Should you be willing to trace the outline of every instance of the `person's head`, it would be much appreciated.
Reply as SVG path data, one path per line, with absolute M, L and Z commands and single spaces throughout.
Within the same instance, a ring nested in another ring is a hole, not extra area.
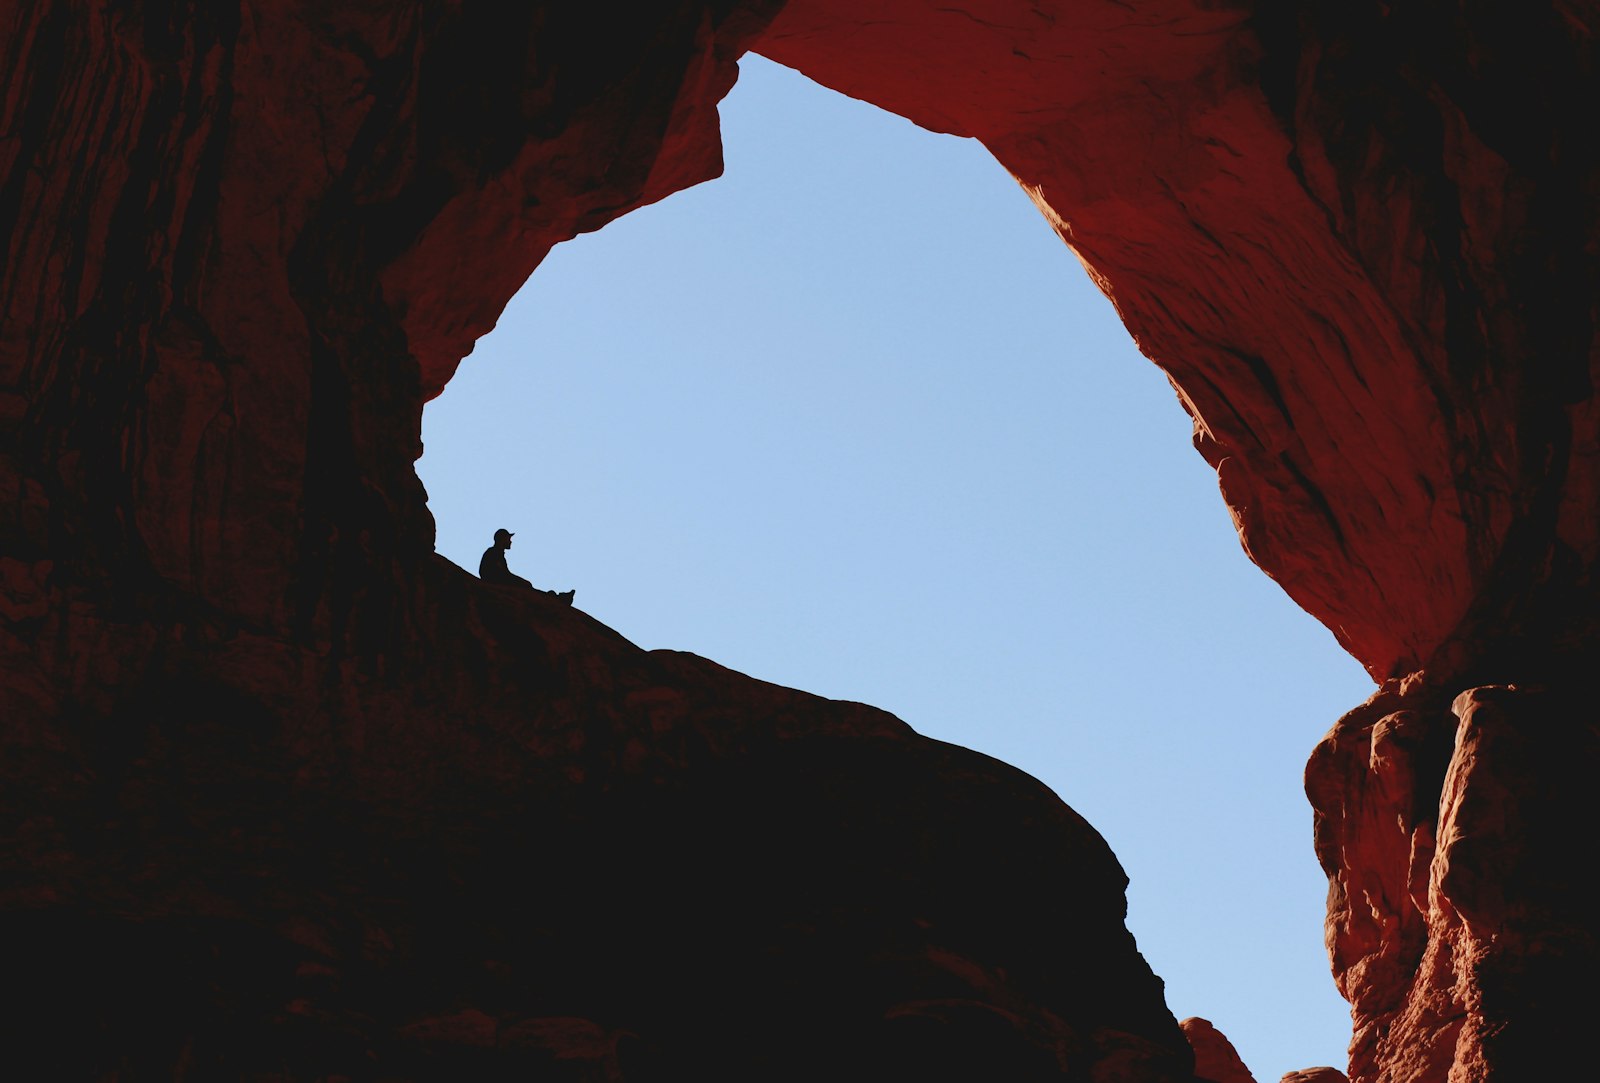
M 508 530 L 501 528 L 496 531 L 494 535 L 494 540 L 496 547 L 504 549 L 511 547 L 513 534 Z

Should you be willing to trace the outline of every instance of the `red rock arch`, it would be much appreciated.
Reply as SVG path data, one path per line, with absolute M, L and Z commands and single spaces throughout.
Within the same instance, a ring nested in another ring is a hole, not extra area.
M 1386 685 L 1322 742 L 1307 774 L 1330 881 L 1330 949 L 1357 1024 L 1351 1072 L 1360 1079 L 1525 1076 L 1564 1069 L 1586 1011 L 1548 992 L 1589 980 L 1595 939 L 1559 839 L 1596 828 L 1579 783 L 1598 757 L 1581 686 L 1593 663 L 1600 450 L 1594 405 L 1597 133 L 1570 104 L 1594 100 L 1596 15 L 1584 5 L 1185 2 L 923 5 L 895 2 L 682 0 L 624 20 L 589 4 L 400 3 L 319 9 L 195 3 L 155 6 L 54 2 L 0 6 L 6 89 L 0 101 L 0 239 L 6 254 L 0 358 L 0 705 L 19 750 L 19 906 L 112 899 L 109 914 L 193 914 L 220 890 L 178 857 L 149 866 L 165 894 L 132 891 L 110 831 L 158 849 L 173 818 L 243 819 L 262 853 L 312 845 L 308 819 L 257 819 L 239 794 L 298 793 L 346 828 L 371 813 L 376 848 L 466 813 L 452 786 L 481 785 L 505 825 L 528 787 L 557 796 L 536 815 L 601 833 L 585 787 L 753 760 L 773 734 L 905 747 L 907 791 L 955 772 L 885 718 L 751 686 L 687 660 L 635 655 L 609 635 L 466 582 L 431 557 L 431 523 L 414 473 L 421 409 L 551 245 L 718 171 L 715 106 L 749 47 L 932 128 L 979 137 L 1017 177 L 1103 285 L 1144 350 L 1174 378 L 1252 557 Z M 1083 1047 L 1026 1012 L 1009 1017 L 1064 1072 L 1098 1059 L 1181 1075 L 1183 1055 L 1136 955 L 1123 955 L 1114 1037 Z M 557 1031 L 603 1060 L 622 1039 L 593 1019 Z M 297 932 L 285 942 L 360 970 L 350 950 Z M 220 835 L 199 848 L 232 869 L 255 860 Z M 484 1028 L 473 1015 L 428 1025 L 461 1045 Z M 1095 853 L 1091 830 L 1058 811 L 1061 830 Z M 321 874 L 282 865 L 287 880 L 315 895 Z M 302 902 L 272 920 L 316 921 Z M 1095 922 L 1117 908 L 1097 889 Z M 461 858 L 433 832 L 438 861 Z

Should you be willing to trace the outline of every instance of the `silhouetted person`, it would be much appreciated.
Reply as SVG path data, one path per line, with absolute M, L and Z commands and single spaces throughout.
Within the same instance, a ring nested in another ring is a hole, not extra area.
M 484 552 L 480 561 L 479 576 L 486 582 L 509 585 L 518 585 L 550 595 L 568 604 L 572 604 L 575 591 L 555 592 L 534 587 L 530 581 L 511 572 L 506 561 L 505 550 L 511 548 L 513 533 L 501 527 L 495 532 L 493 545 Z

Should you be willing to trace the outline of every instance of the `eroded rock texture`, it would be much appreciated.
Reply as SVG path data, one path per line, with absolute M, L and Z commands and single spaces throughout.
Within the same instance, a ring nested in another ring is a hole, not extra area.
M 1591 703 L 1551 688 L 1488 686 L 1466 690 L 1447 707 L 1421 686 L 1388 687 L 1345 717 L 1319 746 L 1307 770 L 1308 790 L 1317 809 L 1317 854 L 1330 875 L 1328 942 L 1341 990 L 1352 1001 L 1355 1026 L 1352 1064 L 1381 1079 L 1450 1079 L 1559 1078 L 1572 1073 L 1583 1031 L 1597 1004 L 1590 977 L 1597 951 L 1589 868 L 1600 821 L 1591 790 L 1600 734 Z
M 1595 301 L 1596 126 L 1557 103 L 1592 99 L 1594 26 L 1577 5 L 1309 4 L 1248 5 L 1175 0 L 1051 5 L 1009 0 L 933 7 L 906 0 L 792 0 L 757 49 L 847 93 L 881 104 L 934 129 L 980 138 L 1021 182 L 1110 295 L 1143 349 L 1170 373 L 1195 421 L 1197 448 L 1214 464 L 1250 555 L 1381 680 L 1433 665 L 1464 672 L 1476 663 L 1536 665 L 1556 633 L 1588 641 L 1594 607 L 1597 436 L 1590 375 Z
M 1321 1066 L 1291 1072 L 1281 1077 L 1279 1083 L 1348 1083 L 1348 1079 L 1343 1072 L 1329 1066 Z
M 1600 420 L 1594 393 L 1600 133 L 1587 104 L 1599 99 L 1595 40 L 1600 14 L 1592 3 L 1224 3 L 1171 0 L 1076 4 L 791 0 L 756 47 L 832 86 L 940 130 L 980 138 L 1025 187 L 1110 296 L 1144 351 L 1170 374 L 1251 556 L 1386 685 L 1378 698 L 1339 723 L 1307 769 L 1320 855 L 1331 879 L 1328 936 L 1337 980 L 1354 1008 L 1353 1078 L 1360 1080 L 1521 1080 L 1586 1072 L 1580 1018 L 1594 1016 L 1595 916 L 1570 881 L 1593 851 L 1593 814 L 1574 785 L 1596 767 L 1593 708 L 1584 692 L 1597 661 L 1596 555 L 1600 553 Z
M 1195 1083 L 1257 1083 L 1255 1078 L 1238 1054 L 1231 1041 L 1208 1020 L 1196 1016 L 1181 1020 L 1180 1025 L 1195 1054 Z M 1279 1083 L 1350 1083 L 1342 1071 L 1324 1066 L 1303 1069 L 1287 1073 L 1280 1078 Z
M 415 473 L 421 409 L 551 245 L 720 170 L 715 104 L 736 78 L 735 60 L 770 11 L 699 0 L 618 11 L 589 3 L 148 4 L 65 0 L 0 6 L 0 245 L 6 253 L 0 385 L 0 802 L 6 1064 L 48 1079 L 451 1080 L 1188 1079 L 1191 1054 L 1123 924 L 1123 873 L 1096 832 L 1032 779 L 982 756 L 922 739 L 885 713 L 761 684 L 692 656 L 643 652 L 577 611 L 479 581 L 432 554 L 432 526 Z
M 761 685 L 686 656 L 642 653 L 578 613 L 485 587 L 432 555 L 432 525 L 414 472 L 421 408 L 551 245 L 718 172 L 715 107 L 748 47 L 933 128 L 983 139 L 1110 294 L 1143 349 L 1171 375 L 1252 557 L 1386 685 L 1334 728 L 1307 769 L 1320 855 L 1331 877 L 1329 948 L 1356 1024 L 1350 1075 L 1357 1080 L 1541 1079 L 1587 1063 L 1580 1024 L 1593 1016 L 1594 919 L 1573 879 L 1595 836 L 1580 784 L 1596 765 L 1594 712 L 1582 692 L 1595 663 L 1600 444 L 1595 405 L 1596 7 L 1583 3 L 906 0 L 673 0 L 622 16 L 603 4 L 427 0 L 339 4 L 11 0 L 0 7 L 0 246 L 0 717 L 5 728 L 6 926 L 29 1037 L 50 1039 L 66 1076 L 456 1077 L 537 1071 L 556 1078 L 886 1078 L 942 1069 L 990 1078 L 1183 1079 L 1190 1051 L 1121 925 L 1121 873 L 1094 832 L 1030 781 L 986 759 L 917 739 L 889 716 Z
M 1196 1083 L 1256 1083 L 1255 1078 L 1239 1056 L 1231 1041 L 1208 1020 L 1196 1016 L 1180 1020 L 1180 1026 L 1194 1051 Z

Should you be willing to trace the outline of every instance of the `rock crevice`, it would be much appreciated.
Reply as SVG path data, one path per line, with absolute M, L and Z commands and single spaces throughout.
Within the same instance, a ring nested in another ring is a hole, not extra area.
M 1555 995 L 1597 962 L 1570 841 L 1594 828 L 1580 798 L 1597 750 L 1583 691 L 1597 659 L 1600 420 L 1594 393 L 1600 133 L 1573 104 L 1595 100 L 1597 16 L 1587 5 L 1131 0 L 1127 3 L 680 0 L 626 17 L 583 2 L 276 5 L 45 0 L 0 5 L 0 314 L 0 726 L 4 726 L 8 932 L 45 1006 L 72 994 L 59 960 L 102 968 L 89 1041 L 63 1041 L 71 1075 L 273 1071 L 307 1079 L 404 1064 L 415 1078 L 457 1078 L 499 1065 L 563 1078 L 643 1078 L 697 1064 L 699 1078 L 774 1077 L 833 1055 L 870 1079 L 887 1064 L 1007 1065 L 1011 1078 L 1186 1079 L 1191 1052 L 1121 924 L 1121 872 L 1093 830 L 1029 780 L 987 759 L 922 740 L 883 713 L 763 685 L 688 656 L 643 652 L 579 614 L 481 584 L 432 555 L 433 527 L 415 471 L 422 408 L 553 245 L 720 171 L 716 107 L 750 48 L 935 130 L 979 138 L 1018 179 L 1174 384 L 1251 557 L 1384 684 L 1318 745 L 1306 775 L 1330 889 L 1329 951 L 1355 1020 L 1352 1079 L 1526 1079 L 1570 1069 L 1589 1003 Z M 159 959 L 173 1015 L 117 1015 Z M 675 998 L 685 969 L 716 976 L 706 997 Z M 1020 920 L 979 882 L 1028 901 Z M 772 1014 L 729 991 L 756 982 Z M 965 827 L 945 815 L 952 799 L 979 811 Z

